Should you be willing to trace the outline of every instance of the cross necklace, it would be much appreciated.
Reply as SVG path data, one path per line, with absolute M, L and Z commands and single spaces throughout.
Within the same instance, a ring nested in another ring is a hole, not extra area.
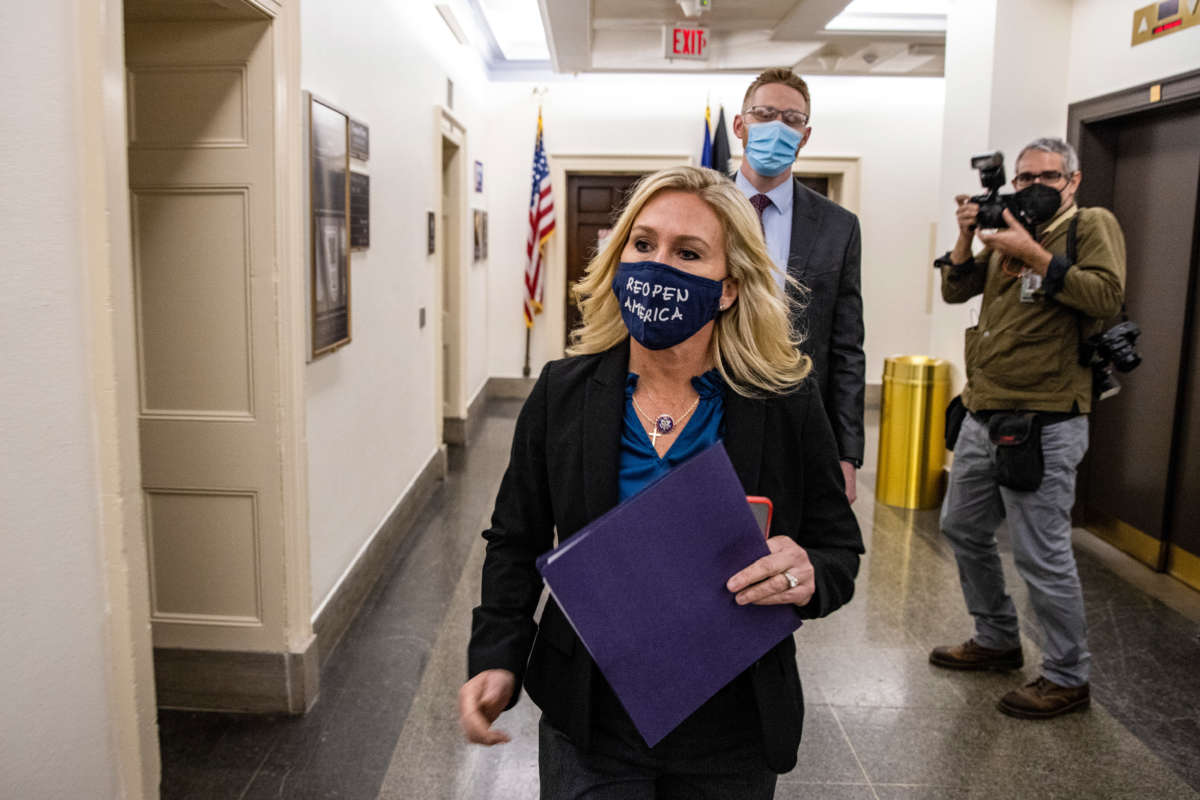
M 631 397 L 635 409 L 645 420 L 652 423 L 652 427 L 646 432 L 652 443 L 652 446 L 656 446 L 658 437 L 670 434 L 678 424 L 682 424 L 699 404 L 699 395 L 692 404 L 680 417 L 677 422 L 670 414 L 660 414 L 654 419 L 642 409 L 636 400 L 636 396 Z

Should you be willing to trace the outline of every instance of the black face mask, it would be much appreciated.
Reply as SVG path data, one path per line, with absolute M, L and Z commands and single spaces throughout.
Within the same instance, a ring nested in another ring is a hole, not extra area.
M 1044 184 L 1035 183 L 1006 198 L 1008 208 L 1029 232 L 1034 235 L 1036 227 L 1050 220 L 1058 210 L 1062 202 L 1060 191 Z

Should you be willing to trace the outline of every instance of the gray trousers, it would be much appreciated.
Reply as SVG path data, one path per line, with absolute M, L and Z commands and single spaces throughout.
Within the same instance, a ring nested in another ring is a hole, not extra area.
M 954 459 L 941 512 L 941 529 L 953 546 L 966 605 L 975 620 L 975 641 L 985 647 L 1004 649 L 1020 645 L 1019 627 L 1015 606 L 1007 592 L 995 533 L 1002 519 L 1008 519 L 1015 565 L 1027 585 L 1031 601 L 1045 635 L 1043 675 L 1059 685 L 1078 686 L 1088 682 L 1090 658 L 1082 593 L 1071 543 L 1070 515 L 1074 500 L 1077 467 L 1088 447 L 1088 421 L 1085 415 L 1043 427 L 1042 440 L 1045 470 L 1041 486 L 1035 492 L 1018 492 L 998 485 L 995 479 L 995 446 L 990 442 L 986 426 L 970 415 L 965 418 L 954 452 Z

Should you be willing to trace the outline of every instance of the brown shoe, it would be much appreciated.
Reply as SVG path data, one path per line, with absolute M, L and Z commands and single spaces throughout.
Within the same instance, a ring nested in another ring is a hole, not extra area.
M 961 670 L 984 670 L 1007 671 L 1021 668 L 1023 664 L 1023 654 L 1020 647 L 1009 649 L 995 649 L 979 646 L 973 638 L 959 645 L 937 647 L 930 653 L 929 662 L 942 668 Z
M 1061 686 L 1042 676 L 1020 689 L 1012 690 L 998 701 L 998 709 L 1009 716 L 1028 719 L 1049 719 L 1069 712 L 1086 708 L 1090 703 L 1090 691 L 1088 683 L 1077 687 L 1067 687 Z

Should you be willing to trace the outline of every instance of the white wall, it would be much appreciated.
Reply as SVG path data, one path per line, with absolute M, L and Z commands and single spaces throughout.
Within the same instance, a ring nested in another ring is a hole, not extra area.
M 5 288 L 0 294 L 0 341 L 5 342 L 0 367 L 0 455 L 3 558 L 0 562 L 0 603 L 5 623 L 5 655 L 0 661 L 0 707 L 4 708 L 0 745 L 0 783 L 7 798 L 116 797 L 120 789 L 111 731 L 115 723 L 106 682 L 106 600 L 100 524 L 99 492 L 87 344 L 87 309 L 80 207 L 81 179 L 75 3 L 58 0 L 39 4 L 36 14 L 17 4 L 0 5 L 0 79 L 6 87 L 6 111 L 0 118 L 0 206 L 0 235 L 6 243 Z
M 1075 102 L 1200 68 L 1200 25 L 1135 47 L 1130 45 L 1133 11 L 1149 3 L 1118 0 L 1075 0 L 1072 16 L 1070 42 L 1070 57 L 1067 87 L 1068 102 Z M 1181 0 L 1181 5 L 1195 0 Z
M 943 81 L 929 78 L 873 78 L 816 76 L 809 81 L 813 99 L 812 138 L 801 155 L 861 157 L 860 215 L 863 222 L 863 287 L 868 382 L 880 381 L 883 357 L 898 352 L 924 353 L 929 341 L 926 300 L 930 231 L 934 219 L 942 122 Z M 592 75 L 551 81 L 543 103 L 546 144 L 551 156 L 598 154 L 683 154 L 698 159 L 706 97 L 711 97 L 715 124 L 718 105 L 724 102 L 729 125 L 752 75 L 674 76 L 652 75 Z M 497 177 L 490 192 L 492 241 L 489 269 L 490 372 L 498 376 L 519 376 L 524 354 L 524 327 L 521 318 L 527 204 L 537 105 L 529 82 L 489 86 L 489 162 Z M 545 323 L 534 327 L 531 361 L 535 375 L 545 359 L 557 357 L 562 343 L 548 341 Z M 565 230 L 566 205 L 562 187 L 556 187 L 557 212 Z M 740 155 L 740 141 L 730 141 L 735 155 Z
M 352 343 L 307 366 L 310 541 L 313 607 L 316 611 L 440 444 L 436 438 L 434 331 L 439 311 L 435 300 L 441 274 L 437 259 L 426 255 L 426 212 L 438 208 L 437 179 L 442 164 L 435 163 L 434 106 L 445 103 L 447 75 L 455 82 L 455 114 L 467 124 L 467 166 L 485 133 L 472 111 L 484 77 L 475 54 L 454 40 L 431 3 L 344 3 L 337 0 L 306 0 L 301 7 L 301 86 L 370 125 L 370 160 L 363 166 L 371 177 L 371 247 L 352 255 Z M 486 381 L 485 264 L 468 264 L 466 289 L 468 324 L 466 395 L 469 400 Z M 463 228 L 462 251 L 469 254 L 469 218 Z M 426 309 L 427 325 L 418 328 L 418 312 Z

